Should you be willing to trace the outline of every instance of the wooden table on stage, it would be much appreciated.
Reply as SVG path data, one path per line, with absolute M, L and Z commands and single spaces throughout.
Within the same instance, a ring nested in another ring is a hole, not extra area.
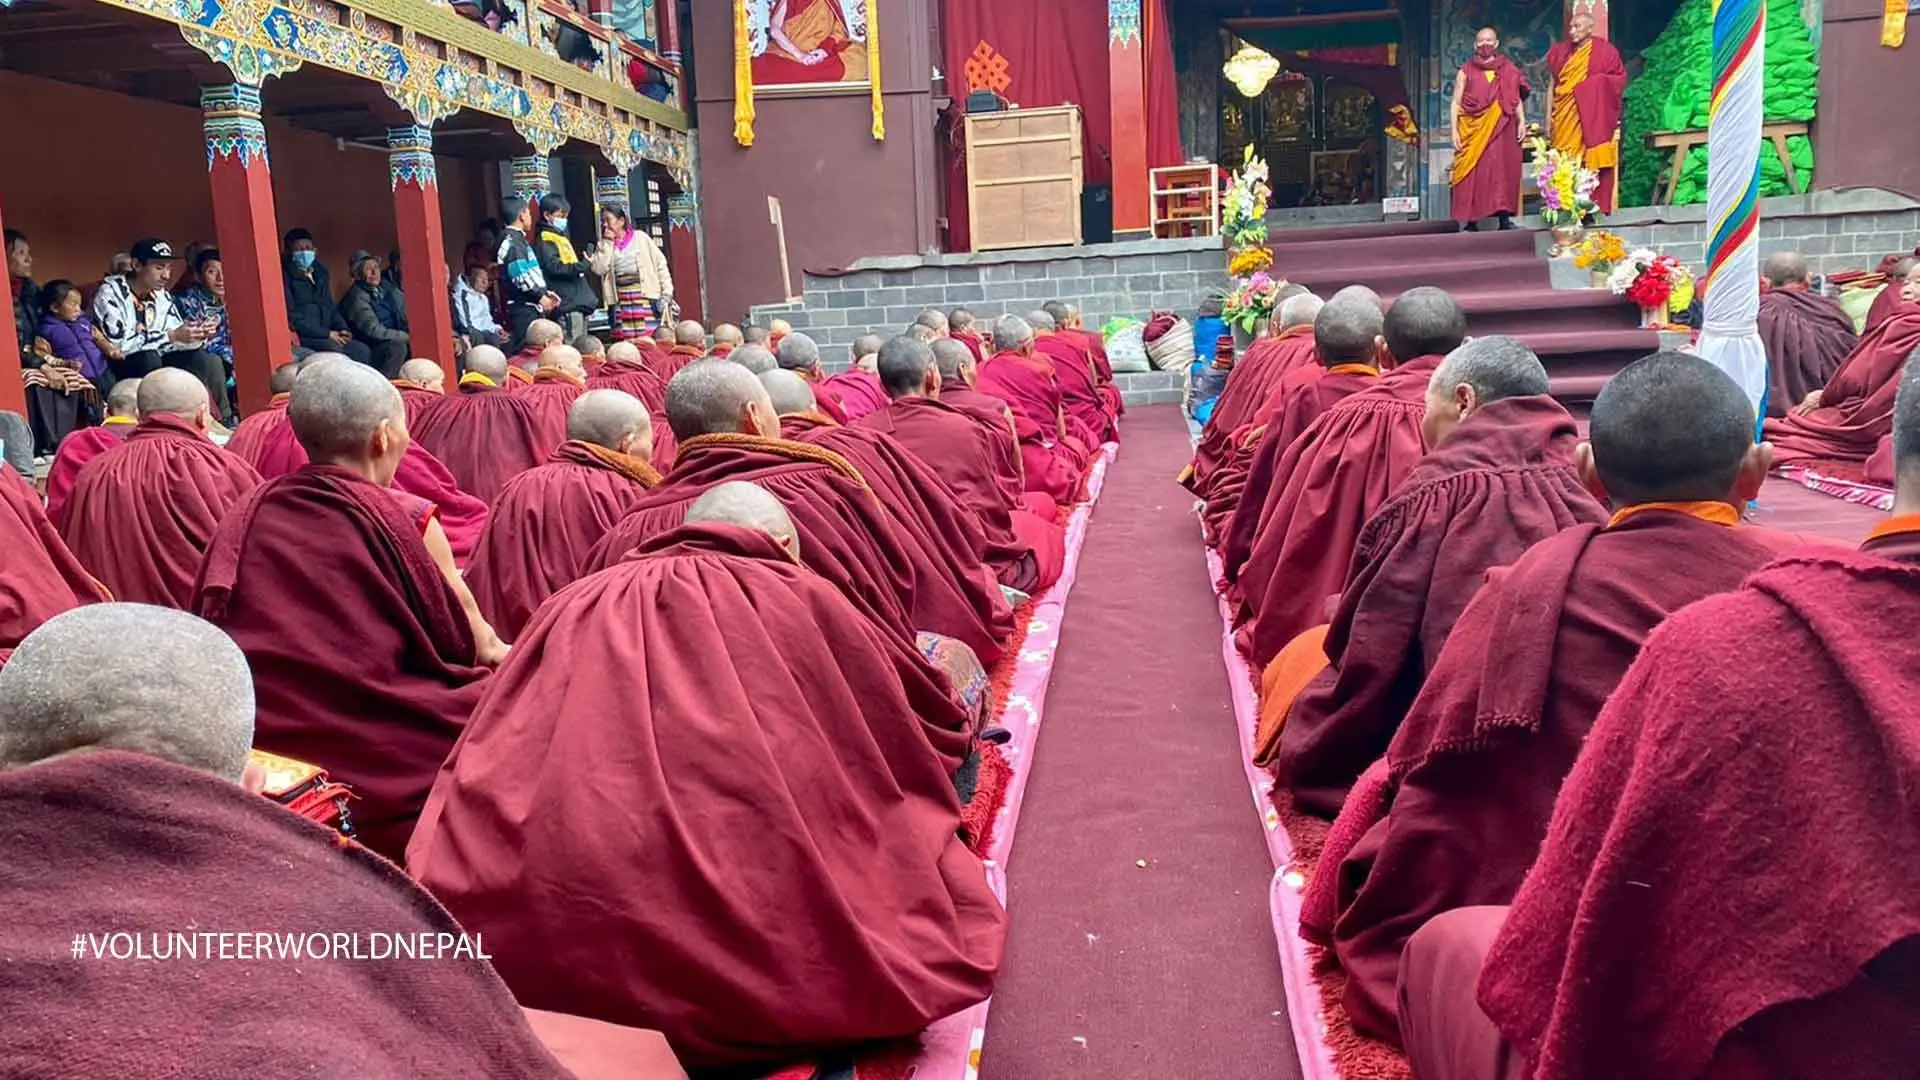
M 1083 185 L 1082 112 L 1076 105 L 969 114 L 965 119 L 965 146 L 968 181 L 968 207 L 973 251 L 1078 244 L 1082 243 L 1081 194 Z
M 1665 193 L 1663 205 L 1672 205 L 1678 185 L 1692 149 L 1707 142 L 1708 133 L 1704 128 L 1683 131 L 1656 132 L 1646 136 L 1646 145 L 1653 149 L 1673 148 L 1675 152 Z M 1788 151 L 1787 139 L 1792 136 L 1805 136 L 1809 134 L 1809 125 L 1801 122 L 1779 122 L 1764 124 L 1762 136 L 1771 142 L 1781 164 L 1789 190 L 1797 194 L 1805 192 Z

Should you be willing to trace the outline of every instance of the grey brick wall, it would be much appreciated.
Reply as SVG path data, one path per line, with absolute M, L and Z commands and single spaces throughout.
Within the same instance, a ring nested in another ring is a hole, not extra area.
M 1909 209 L 1879 212 L 1797 216 L 1762 217 L 1759 244 L 1762 259 L 1774 251 L 1789 250 L 1804 254 L 1815 273 L 1873 269 L 1885 255 L 1912 251 L 1920 242 L 1920 210 Z M 1672 255 L 1697 270 L 1704 268 L 1709 228 L 1703 221 L 1665 224 L 1602 226 L 1620 234 L 1629 247 L 1653 247 Z

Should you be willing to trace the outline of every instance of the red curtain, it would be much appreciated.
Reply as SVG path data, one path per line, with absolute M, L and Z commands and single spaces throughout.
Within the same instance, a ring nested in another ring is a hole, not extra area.
M 1180 135 L 1176 83 L 1172 54 L 1171 27 L 1167 20 L 1165 0 L 1142 0 L 1143 35 L 1145 54 L 1145 87 L 1149 169 L 1184 164 L 1185 158 Z

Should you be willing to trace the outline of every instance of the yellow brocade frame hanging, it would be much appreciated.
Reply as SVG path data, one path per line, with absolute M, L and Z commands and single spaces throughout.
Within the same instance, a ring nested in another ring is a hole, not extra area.
M 877 22 L 877 15 L 881 0 L 858 0 L 865 3 L 867 8 L 867 32 L 870 91 L 870 102 L 872 119 L 871 134 L 876 141 L 883 141 L 885 137 L 884 106 L 882 93 L 881 44 Z
M 1899 48 L 1904 44 L 1908 9 L 1907 0 L 1885 0 L 1885 4 L 1881 40 L 1881 45 L 1892 48 Z
M 734 137 L 741 147 L 751 147 L 754 142 L 754 124 L 756 116 L 753 94 L 752 61 L 747 0 L 735 0 L 734 23 Z

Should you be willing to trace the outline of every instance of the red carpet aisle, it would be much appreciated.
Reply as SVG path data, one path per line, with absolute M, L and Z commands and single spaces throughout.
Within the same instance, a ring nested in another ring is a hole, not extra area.
M 1291 1078 L 1299 1076 L 1267 909 L 1272 868 L 1259 838 L 1246 827 L 1246 785 L 1237 762 L 1230 698 L 1220 676 L 1218 621 L 1188 497 L 1171 479 L 1191 455 L 1190 435 L 1176 407 L 1132 410 L 1125 424 L 1125 449 L 1112 466 L 1083 552 L 1021 821 L 1019 846 L 1008 869 L 1012 923 L 1008 951 L 987 1027 L 981 1073 L 986 1080 Z

